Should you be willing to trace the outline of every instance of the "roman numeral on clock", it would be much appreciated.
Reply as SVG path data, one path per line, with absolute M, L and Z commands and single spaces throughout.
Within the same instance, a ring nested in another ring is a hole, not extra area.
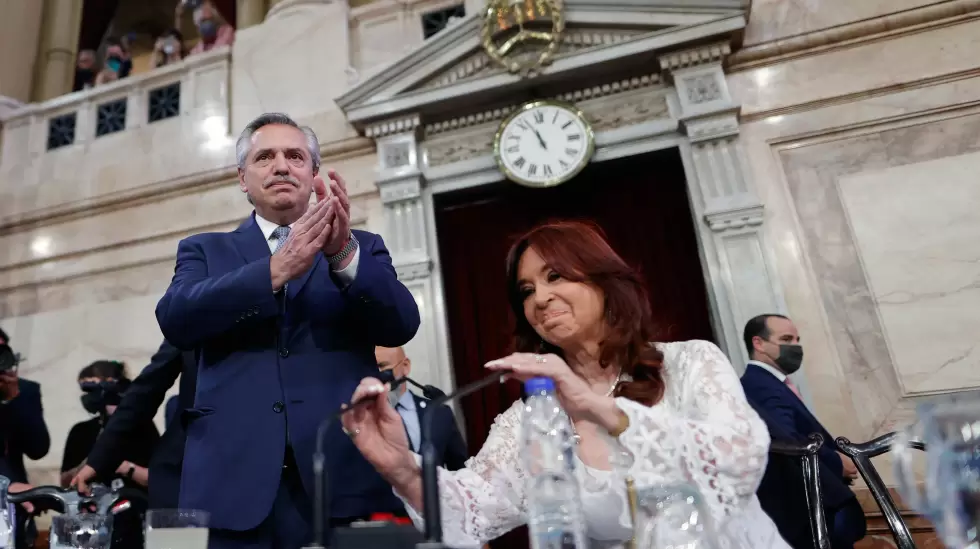
M 563 170 L 567 170 L 570 166 L 568 163 L 563 160 L 559 159 L 559 163 L 561 167 Z
M 520 151 L 520 147 L 515 145 L 515 146 L 508 147 L 506 150 L 507 153 L 517 153 Z
M 526 160 L 522 157 L 518 157 L 514 162 L 514 166 L 518 168 L 522 168 L 526 163 Z
M 540 111 L 537 111 L 533 113 L 535 123 L 540 124 L 544 123 L 544 113 Z
M 528 165 L 527 174 L 531 176 L 536 175 L 538 166 L 536 164 L 532 163 Z
M 571 141 L 580 141 L 583 135 L 579 134 L 572 134 L 568 136 L 568 140 Z
M 545 176 L 552 176 L 553 174 L 551 166 L 547 164 L 543 166 L 543 172 Z
M 565 152 L 568 156 L 575 157 L 579 152 L 580 151 L 576 149 L 566 148 Z

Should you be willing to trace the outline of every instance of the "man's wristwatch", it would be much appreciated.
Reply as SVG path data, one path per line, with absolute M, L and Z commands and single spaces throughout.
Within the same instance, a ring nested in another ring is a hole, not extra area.
M 342 263 L 345 259 L 357 250 L 359 244 L 354 234 L 349 232 L 349 238 L 345 246 L 336 254 L 326 257 L 329 264 L 334 265 Z

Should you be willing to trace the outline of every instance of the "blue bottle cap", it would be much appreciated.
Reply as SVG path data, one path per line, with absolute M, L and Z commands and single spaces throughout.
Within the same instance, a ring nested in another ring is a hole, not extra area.
M 531 378 L 524 383 L 525 389 L 528 394 L 533 394 L 541 392 L 555 392 L 555 385 L 553 379 L 546 377 L 539 377 L 537 378 Z

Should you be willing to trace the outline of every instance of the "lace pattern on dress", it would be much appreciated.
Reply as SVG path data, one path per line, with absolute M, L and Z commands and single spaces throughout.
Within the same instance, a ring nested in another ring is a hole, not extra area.
M 666 388 L 663 400 L 652 408 L 620 397 L 615 402 L 630 418 L 630 426 L 617 440 L 607 436 L 613 455 L 625 456 L 612 462 L 623 466 L 618 475 L 593 474 L 579 462 L 583 502 L 587 515 L 601 516 L 604 521 L 623 524 L 629 518 L 616 511 L 612 517 L 607 503 L 594 510 L 587 502 L 607 499 L 595 495 L 625 498 L 625 490 L 620 485 L 621 471 L 627 469 L 639 487 L 687 483 L 696 486 L 717 523 L 744 509 L 753 496 L 764 471 L 769 442 L 768 431 L 747 402 L 735 371 L 720 349 L 708 341 L 692 341 L 657 345 L 664 354 Z M 525 475 L 519 452 L 522 403 L 518 402 L 497 417 L 488 438 L 478 455 L 470 459 L 464 469 L 455 472 L 439 471 L 444 539 L 449 546 L 478 546 L 526 522 Z M 418 527 L 423 524 L 419 515 L 409 507 L 409 512 Z

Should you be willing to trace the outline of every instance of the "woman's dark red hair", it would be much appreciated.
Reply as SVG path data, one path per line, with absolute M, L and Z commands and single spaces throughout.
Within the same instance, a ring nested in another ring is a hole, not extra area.
M 544 341 L 526 319 L 524 311 L 525 296 L 520 287 L 518 269 L 521 258 L 529 248 L 533 248 L 550 268 L 567 280 L 591 284 L 601 290 L 605 302 L 604 318 L 606 325 L 605 338 L 600 344 L 599 361 L 603 368 L 622 366 L 623 372 L 630 375 L 634 381 L 619 384 L 614 394 L 651 406 L 662 398 L 664 387 L 662 375 L 663 355 L 651 345 L 656 335 L 648 294 L 639 273 L 628 265 L 611 247 L 597 228 L 586 223 L 571 221 L 559 221 L 539 225 L 518 239 L 512 247 L 507 257 L 507 278 L 509 302 L 516 318 L 515 347 L 518 352 L 563 354 L 561 349 Z

